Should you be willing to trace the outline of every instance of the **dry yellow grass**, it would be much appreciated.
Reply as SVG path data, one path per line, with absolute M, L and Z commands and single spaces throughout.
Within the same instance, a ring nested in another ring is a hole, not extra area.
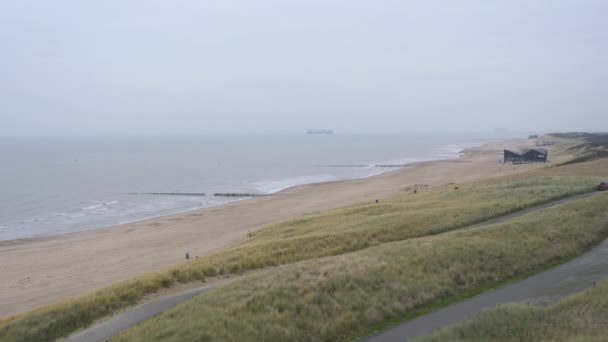
M 595 178 L 577 177 L 540 177 L 526 179 L 491 181 L 466 184 L 460 184 L 458 191 L 452 186 L 432 189 L 424 193 L 400 195 L 384 200 L 380 203 L 368 203 L 304 216 L 268 227 L 252 234 L 252 240 L 237 247 L 214 256 L 183 265 L 180 272 L 188 274 L 191 268 L 196 269 L 214 267 L 219 271 L 249 269 L 277 265 L 313 258 L 344 253 L 388 242 L 435 234 L 465 227 L 539 204 L 591 190 Z

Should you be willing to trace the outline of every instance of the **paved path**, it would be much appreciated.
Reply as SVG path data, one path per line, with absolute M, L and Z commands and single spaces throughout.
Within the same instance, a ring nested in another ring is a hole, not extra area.
M 608 238 L 588 253 L 569 262 L 517 282 L 451 305 L 360 339 L 359 342 L 373 342 L 406 341 L 462 320 L 484 309 L 511 302 L 542 304 L 552 303 L 563 297 L 593 286 L 597 282 L 608 277 Z
M 66 342 L 91 342 L 104 341 L 124 330 L 141 322 L 178 304 L 224 283 L 224 282 L 198 288 L 177 294 L 157 299 L 139 306 L 93 326 L 64 340 Z M 581 199 L 596 195 L 596 193 L 586 193 L 588 194 L 579 195 L 552 202 L 529 209 L 518 212 L 466 228 L 465 229 L 492 224 L 515 218 L 536 211 L 567 202 Z M 382 338 L 381 341 L 386 341 Z
M 94 342 L 105 341 L 122 331 L 127 329 L 155 315 L 171 308 L 180 303 L 200 294 L 210 290 L 227 282 L 223 282 L 205 286 L 154 300 L 136 307 L 132 309 L 93 326 L 64 340 L 66 342 Z
M 506 221 L 522 216 L 545 209 L 558 205 L 569 202 L 586 198 L 594 196 L 601 194 L 601 192 L 596 191 L 569 197 L 554 201 L 541 205 L 530 208 L 507 215 L 492 220 L 486 221 L 463 229 L 470 229 L 482 226 L 505 222 Z

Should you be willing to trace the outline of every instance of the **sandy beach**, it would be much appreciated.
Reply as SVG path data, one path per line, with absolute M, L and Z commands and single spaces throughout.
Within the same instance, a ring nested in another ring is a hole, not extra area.
M 338 207 L 363 201 L 368 201 L 399 193 L 414 185 L 435 186 L 453 182 L 459 182 L 517 173 L 544 166 L 544 164 L 513 165 L 500 163 L 503 148 L 519 149 L 531 146 L 532 142 L 527 140 L 515 140 L 506 142 L 487 144 L 481 147 L 467 150 L 463 156 L 456 159 L 418 163 L 396 171 L 364 179 L 308 185 L 291 188 L 277 194 L 184 213 L 101 229 L 55 236 L 0 242 L 0 317 L 20 313 L 40 306 L 85 293 L 112 283 L 146 273 L 156 271 L 183 262 L 187 251 L 194 257 L 207 255 L 246 240 L 248 231 L 301 214 Z

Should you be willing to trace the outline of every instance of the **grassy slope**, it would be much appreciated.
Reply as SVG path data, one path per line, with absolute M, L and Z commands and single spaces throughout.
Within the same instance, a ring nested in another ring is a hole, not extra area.
M 194 260 L 161 273 L 149 275 L 108 287 L 94 293 L 29 312 L 0 322 L 0 339 L 20 341 L 36 340 L 40 341 L 51 340 L 89 324 L 93 321 L 134 303 L 142 297 L 174 282 L 200 279 L 207 275 L 232 272 L 288 263 L 358 250 L 387 242 L 435 234 L 459 228 L 541 203 L 589 190 L 590 178 L 582 177 L 539 177 L 532 179 L 489 181 L 461 185 L 458 191 L 442 188 L 432 189 L 425 193 L 407 194 L 384 200 L 380 204 L 368 203 L 327 212 L 317 213 L 266 228 L 255 234 L 252 240 L 242 245 L 211 256 Z
M 564 165 L 577 163 L 600 159 L 601 158 L 608 158 L 608 133 L 556 133 L 543 137 L 544 140 L 564 139 L 570 143 L 564 144 L 566 148 L 563 152 L 574 156 L 570 160 L 563 163 Z
M 594 179 L 574 177 L 538 177 L 533 179 L 505 180 L 474 183 L 461 186 L 458 191 L 448 191 L 444 188 L 433 189 L 426 193 L 400 195 L 384 200 L 380 204 L 368 203 L 304 216 L 268 227 L 253 234 L 253 240 L 218 255 L 186 264 L 180 269 L 181 273 L 188 274 L 201 268 L 215 267 L 219 271 L 249 269 L 283 264 L 353 251 L 388 242 L 441 233 L 464 227 L 549 201 L 587 191 Z
M 385 320 L 403 317 L 414 310 L 424 308 L 485 286 L 541 269 L 548 265 L 578 255 L 608 236 L 608 196 L 597 196 L 527 215 L 506 223 L 385 244 L 352 253 L 289 265 L 217 289 L 180 305 L 118 336 L 115 341 L 151 341 L 155 340 L 182 341 L 188 340 L 207 341 L 305 341 L 336 340 L 367 332 L 371 327 Z
M 482 312 L 468 320 L 415 340 L 419 342 L 450 341 L 487 341 L 491 340 L 510 341 L 606 341 L 608 334 L 608 281 L 603 281 L 598 287 L 564 298 L 555 304 L 545 308 L 536 306 L 516 305 L 510 305 Z

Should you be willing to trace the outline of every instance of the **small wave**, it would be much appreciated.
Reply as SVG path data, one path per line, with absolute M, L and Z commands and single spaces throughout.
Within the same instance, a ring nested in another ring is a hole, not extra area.
M 109 201 L 111 202 L 107 202 L 103 205 L 111 205 L 119 203 L 119 201 Z
M 83 213 L 77 213 L 71 212 L 73 213 L 58 213 L 52 214 L 52 216 L 57 217 L 59 217 L 68 220 L 73 220 L 85 216 L 85 214 Z
M 101 207 L 102 206 L 104 205 L 102 204 L 96 204 L 98 205 L 94 205 L 86 207 L 83 207 L 80 209 L 85 210 L 90 210 Z
M 294 186 L 331 181 L 336 179 L 335 175 L 323 174 L 322 175 L 306 176 L 296 177 L 277 180 L 270 180 L 255 182 L 253 184 L 257 190 L 267 194 L 275 193 L 286 189 Z

